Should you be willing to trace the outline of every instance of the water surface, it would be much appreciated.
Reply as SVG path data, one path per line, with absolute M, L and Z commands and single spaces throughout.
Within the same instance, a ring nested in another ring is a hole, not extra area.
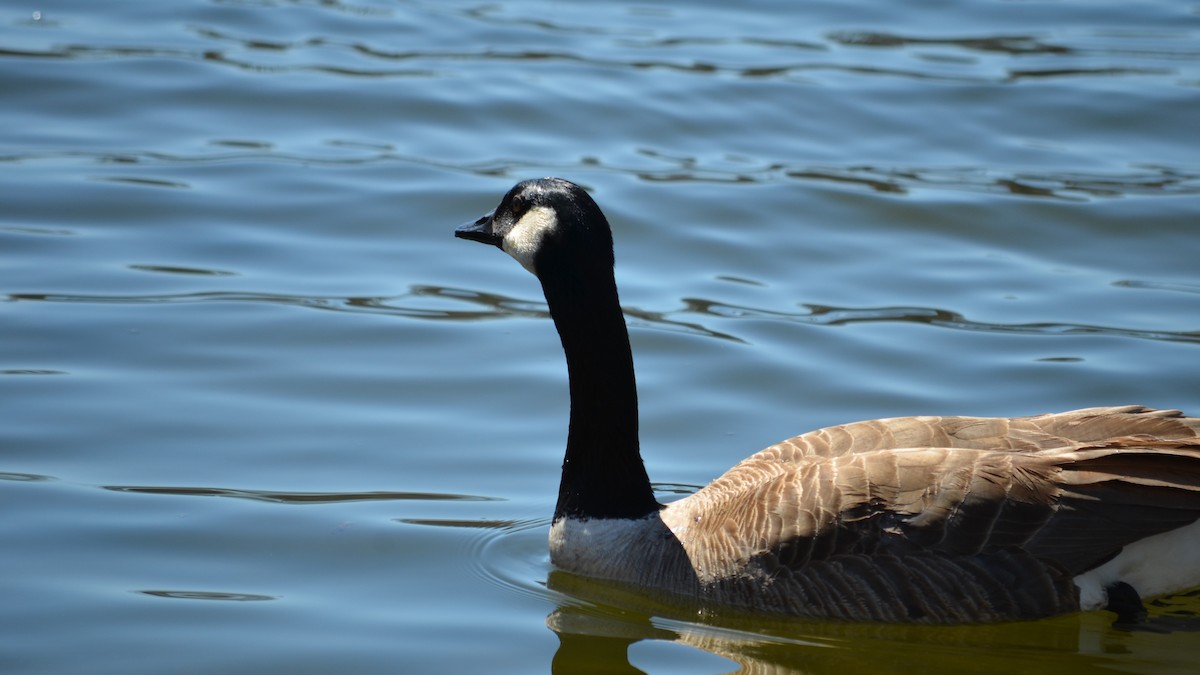
M 452 228 L 492 207 L 516 180 L 558 174 L 588 186 L 616 229 L 617 271 L 639 371 L 644 458 L 664 500 L 694 490 L 749 453 L 794 433 L 856 419 L 913 414 L 1017 415 L 1128 402 L 1200 412 L 1200 150 L 1200 11 L 1181 2 L 749 3 L 184 2 L 68 2 L 0 11 L 0 501 L 7 516 L 0 525 L 0 668 L 6 672 L 527 672 L 638 669 L 651 673 L 1071 670 L 1173 672 L 1195 669 L 1197 597 L 1174 598 L 1153 610 L 1180 628 L 1166 633 L 1115 631 L 1103 612 L 1008 626 L 929 628 L 685 617 L 551 571 L 544 548 L 566 428 L 565 367 L 536 282 L 500 253 L 453 239 Z

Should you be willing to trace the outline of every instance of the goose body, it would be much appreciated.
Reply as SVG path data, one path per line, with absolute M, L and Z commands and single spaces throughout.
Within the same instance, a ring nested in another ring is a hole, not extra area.
M 559 495 L 550 533 L 551 562 L 567 572 L 622 582 L 699 604 L 802 616 L 897 622 L 979 622 L 1041 617 L 1080 610 L 1141 608 L 1140 598 L 1179 592 L 1200 584 L 1200 418 L 1135 406 L 1096 408 L 1021 418 L 915 417 L 874 420 L 821 429 L 788 439 L 750 456 L 695 494 L 663 506 L 655 500 L 639 451 L 636 389 L 630 346 L 614 280 L 611 231 L 605 217 L 587 193 L 567 180 L 549 178 L 519 182 L 492 213 L 457 229 L 456 236 L 499 246 L 540 280 L 567 359 L 571 401 L 570 424 Z

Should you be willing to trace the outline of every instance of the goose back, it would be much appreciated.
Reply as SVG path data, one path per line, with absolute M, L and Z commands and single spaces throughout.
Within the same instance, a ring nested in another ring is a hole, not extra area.
M 703 604 L 791 614 L 862 620 L 934 622 L 995 621 L 1046 616 L 1082 608 L 1076 577 L 1114 558 L 1131 543 L 1184 527 L 1200 518 L 1200 419 L 1128 405 L 1022 418 L 921 417 L 880 420 L 822 429 L 784 441 L 747 458 L 696 494 L 668 505 L 657 517 L 625 525 L 625 535 L 599 546 L 576 527 L 575 557 L 555 556 L 556 564 L 581 573 L 617 579 L 698 599 Z M 608 551 L 606 565 L 595 567 L 581 551 Z M 1200 528 L 1192 524 L 1188 535 L 1200 545 Z

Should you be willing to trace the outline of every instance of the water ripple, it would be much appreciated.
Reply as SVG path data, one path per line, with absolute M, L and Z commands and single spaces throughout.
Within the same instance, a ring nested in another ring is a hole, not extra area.
M 941 38 L 924 38 L 880 32 L 862 31 L 839 31 L 828 34 L 827 38 L 838 44 L 863 47 L 884 47 L 889 48 L 915 46 L 950 46 L 969 51 L 998 52 L 1012 55 L 1045 54 L 1067 54 L 1074 51 L 1067 46 L 1045 42 L 1039 38 L 1027 35 L 1006 35 L 975 37 Z
M 498 159 L 456 163 L 439 159 L 399 154 L 389 146 L 329 140 L 328 147 L 365 153 L 353 156 L 330 156 L 277 153 L 267 144 L 249 141 L 211 143 L 234 151 L 188 155 L 157 153 L 83 153 L 77 152 L 0 154 L 0 162 L 25 163 L 70 159 L 106 165 L 144 165 L 149 172 L 164 166 L 194 165 L 201 163 L 264 161 L 288 162 L 300 166 L 359 166 L 394 162 L 490 177 L 522 177 L 528 173 L 602 171 L 625 175 L 653 183 L 767 184 L 783 181 L 849 186 L 896 195 L 929 191 L 968 192 L 1073 202 L 1084 202 L 1102 198 L 1200 195 L 1200 172 L 1176 167 L 1152 165 L 1131 167 L 1127 172 L 1041 171 L 1034 169 L 983 167 L 943 167 L 852 165 L 806 165 L 745 157 L 704 157 L 672 155 L 653 148 L 639 148 L 637 154 L 663 166 L 659 168 L 625 165 L 585 156 L 573 162 L 548 163 L 544 160 Z M 158 187 L 189 187 L 183 181 L 130 176 L 126 173 L 95 179 Z M 235 151 L 242 147 L 253 151 Z
M 1170 291 L 1194 294 L 1200 294 L 1200 284 L 1190 284 L 1174 282 L 1163 282 L 1143 280 L 1128 279 L 1114 282 L 1114 286 L 1126 288 Z
M 137 593 L 157 597 L 175 599 L 198 600 L 212 600 L 242 602 L 275 600 L 277 597 L 260 594 L 238 593 L 207 591 L 169 590 L 138 590 Z
M 208 276 L 237 276 L 237 273 L 228 271 L 199 268 L 176 266 L 137 264 L 132 264 L 127 267 L 132 270 L 159 273 L 185 275 Z
M 353 297 L 309 296 L 267 293 L 210 291 L 190 293 L 134 295 L 96 295 L 17 293 L 7 295 L 9 300 L 16 302 L 29 301 L 59 303 L 141 305 L 212 303 L 261 303 L 277 305 L 298 306 L 314 309 L 363 313 L 379 313 L 418 318 L 463 320 L 489 317 L 498 314 L 494 311 L 459 311 L 410 307 L 395 304 L 395 299 L 422 296 L 466 297 L 467 292 L 439 289 L 431 291 L 418 287 L 411 293 L 393 298 L 381 297 Z M 507 307 L 506 316 L 523 312 L 522 302 L 482 293 L 472 294 L 472 301 L 495 308 Z M 193 274 L 213 274 L 212 272 L 200 271 Z M 160 266 L 155 266 L 155 271 L 164 271 Z M 544 309 L 538 314 L 546 315 Z
M 382 491 L 341 493 L 335 492 L 290 492 L 203 487 L 165 486 L 112 486 L 100 486 L 107 490 L 127 493 L 161 495 L 214 497 L 224 497 L 290 504 L 323 504 L 365 501 L 500 501 L 500 498 L 470 495 L 415 492 L 388 492 Z
M 856 166 L 852 167 L 818 167 L 802 169 L 781 169 L 787 177 L 801 180 L 859 185 L 879 192 L 904 193 L 914 190 L 938 189 L 1076 201 L 1137 195 L 1143 196 L 1200 194 L 1200 174 L 1167 167 L 1149 166 L 1123 174 L 1091 174 L 1084 172 L 1067 172 L 1007 171 L 969 167 L 909 168 L 895 167 Z
M 1169 35 L 1145 48 L 1114 35 L 1044 37 L 1024 34 L 1010 34 L 933 37 L 874 31 L 834 31 L 819 37 L 799 40 L 791 36 L 679 34 L 670 32 L 695 30 L 688 25 L 650 24 L 640 21 L 606 25 L 600 21 L 611 18 L 580 13 L 578 22 L 551 20 L 543 16 L 509 16 L 504 5 L 484 5 L 462 8 L 423 7 L 425 13 L 440 14 L 445 22 L 483 23 L 507 36 L 495 44 L 527 44 L 530 30 L 560 43 L 563 35 L 577 37 L 566 49 L 503 49 L 485 44 L 477 49 L 445 49 L 441 44 L 425 43 L 401 51 L 353 38 L 353 31 L 282 40 L 275 32 L 259 35 L 206 25 L 186 27 L 199 44 L 194 47 L 165 47 L 158 44 L 60 44 L 39 48 L 0 48 L 0 58 L 95 59 L 171 58 L 221 66 L 256 73 L 314 72 L 349 77 L 437 77 L 482 62 L 531 62 L 582 64 L 599 68 L 633 70 L 657 69 L 703 76 L 722 75 L 749 78 L 791 78 L 818 71 L 923 80 L 1015 83 L 1023 79 L 1089 76 L 1158 76 L 1175 74 L 1177 66 L 1200 58 L 1190 43 Z M 913 58 L 912 67 L 880 66 L 877 58 L 865 57 L 860 50 L 929 50 L 963 52 L 964 57 Z M 996 68 L 994 63 L 973 57 L 979 55 L 1010 60 L 1039 58 L 1039 67 Z M 375 8 L 347 9 L 340 3 L 321 3 L 322 7 L 342 7 L 341 11 L 368 17 L 391 17 L 394 11 Z M 1079 64 L 1081 60 L 1109 59 L 1115 56 L 1140 62 L 1129 66 Z M 381 62 L 414 64 L 401 67 L 379 67 Z M 1149 62 L 1170 62 L 1171 67 L 1148 67 Z M 930 67 L 929 63 L 952 64 L 954 68 Z M 1064 61 L 1064 66 L 1049 65 L 1052 59 Z M 795 61 L 797 52 L 806 57 Z
M 927 307 L 897 306 L 854 308 L 804 304 L 805 312 L 784 312 L 731 304 L 700 298 L 682 298 L 682 309 L 655 312 L 626 306 L 624 312 L 632 326 L 702 336 L 743 343 L 743 338 L 710 327 L 692 318 L 750 319 L 805 323 L 810 325 L 833 326 L 867 322 L 907 322 L 968 331 L 1033 335 L 1103 335 L 1171 342 L 1200 343 L 1200 331 L 1165 331 L 1084 324 L 1041 322 L 1011 324 L 976 321 L 954 311 Z M 549 319 L 549 314 L 544 302 L 464 289 L 422 285 L 415 285 L 406 294 L 388 297 L 339 297 L 240 292 L 206 292 L 154 295 L 112 296 L 22 293 L 9 294 L 10 301 L 31 301 L 64 303 L 155 304 L 230 302 L 264 303 L 352 313 L 369 313 L 429 320 L 468 321 L 519 317 Z M 1122 279 L 1114 285 L 1133 288 L 1150 288 L 1200 294 L 1199 286 Z M 449 301 L 446 307 L 419 306 L 413 301 L 430 299 Z M 470 304 L 474 309 L 454 308 L 453 304 Z
M 869 308 L 847 308 L 810 304 L 802 305 L 809 311 L 802 313 L 789 313 L 725 304 L 708 300 L 690 298 L 683 299 L 688 311 L 727 318 L 763 318 L 816 325 L 836 326 L 867 322 L 902 322 L 919 323 L 958 330 L 1033 335 L 1102 335 L 1162 341 L 1200 344 L 1200 331 L 1158 331 L 1083 324 L 1040 322 L 1016 324 L 992 323 L 972 320 L 957 312 L 934 308 L 901 306 Z
M 545 584 L 550 568 L 546 543 L 549 520 L 544 518 L 517 520 L 504 527 L 483 527 L 469 543 L 465 558 L 469 561 L 473 574 L 489 583 L 524 596 L 545 599 L 550 596 Z
M 492 293 L 424 285 L 415 285 L 406 294 L 388 297 L 353 297 L 309 296 L 265 293 L 212 291 L 189 293 L 111 296 L 99 295 L 16 293 L 7 295 L 10 301 L 18 302 L 27 301 L 61 303 L 149 305 L 234 302 L 263 303 L 342 312 L 380 314 L 418 319 L 463 321 L 467 320 L 504 319 L 515 317 L 550 318 L 544 302 L 514 298 Z M 737 337 L 710 329 L 698 323 L 673 319 L 663 313 L 627 308 L 626 315 L 635 321 L 635 325 L 645 325 L 658 329 L 739 341 Z M 407 301 L 432 298 L 473 305 L 476 309 L 419 306 Z
M 523 521 L 502 519 L 457 519 L 425 518 L 399 518 L 395 521 L 405 524 L 438 527 L 474 529 L 485 530 L 507 530 L 520 527 Z
M 273 151 L 270 143 L 251 140 L 214 140 L 210 144 L 222 151 L 184 155 L 158 152 L 98 153 L 79 151 L 24 152 L 0 155 L 0 163 L 25 164 L 68 159 L 100 165 L 143 165 L 148 173 L 161 167 L 199 164 L 273 161 L 305 166 L 359 166 L 398 163 L 484 176 L 524 176 L 530 173 L 572 173 L 597 170 L 634 177 L 647 182 L 677 182 L 735 184 L 760 184 L 785 181 L 834 184 L 900 195 L 921 191 L 948 191 L 1005 195 L 1076 202 L 1130 196 L 1179 196 L 1200 194 L 1200 171 L 1161 165 L 1135 166 L 1124 172 L 1050 171 L 1014 168 L 959 166 L 800 165 L 763 158 L 682 156 L 649 147 L 638 148 L 637 154 L 662 166 L 657 168 L 606 161 L 589 155 L 570 162 L 548 162 L 543 159 L 498 158 L 455 163 L 444 159 L 401 154 L 391 146 L 332 139 L 326 145 L 354 155 L 348 156 L 310 155 Z M 183 181 L 131 175 L 126 170 L 117 175 L 93 177 L 97 180 L 167 188 L 189 188 Z M 17 231 L 9 226 L 0 231 Z
M 92 178 L 94 180 L 130 184 L 138 186 L 149 187 L 156 187 L 182 189 L 190 188 L 190 185 L 184 182 L 141 177 L 125 176 L 97 176 Z
M 20 482 L 39 482 L 56 481 L 56 477 L 38 474 L 7 472 L 0 472 L 0 480 Z

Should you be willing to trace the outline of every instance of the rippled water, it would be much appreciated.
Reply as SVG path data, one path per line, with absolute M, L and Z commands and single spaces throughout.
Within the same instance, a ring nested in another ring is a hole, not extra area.
M 1174 598 L 1153 610 L 1180 628 L 1170 633 L 1118 632 L 1103 612 L 1014 625 L 938 629 L 682 617 L 550 569 L 544 549 L 566 424 L 565 367 L 535 281 L 500 253 L 452 239 L 452 228 L 491 207 L 516 179 L 558 174 L 588 185 L 615 225 L 619 276 L 640 375 L 644 457 L 664 499 L 696 489 L 749 452 L 803 430 L 856 419 L 920 413 L 1020 414 L 1131 402 L 1200 411 L 1200 9 L 1182 2 L 741 3 L 187 1 L 70 3 L 0 10 L 0 410 L 0 670 L 7 672 L 615 672 L 633 667 L 652 673 L 1056 670 L 1187 671 L 1195 668 L 1197 598 Z

